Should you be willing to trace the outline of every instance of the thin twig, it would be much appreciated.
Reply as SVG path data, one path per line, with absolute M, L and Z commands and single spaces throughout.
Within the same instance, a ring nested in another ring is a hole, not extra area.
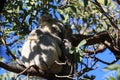
M 55 74 L 55 77 L 59 78 L 63 78 L 74 79 L 72 76 L 72 75 L 60 76 Z
M 6 47 L 8 54 L 9 55 L 16 61 L 19 65 L 24 66 L 22 62 L 21 64 L 21 61 L 18 59 L 17 58 L 15 55 L 13 55 L 8 46 L 4 38 L 2 37 L 1 39 L 3 43 Z

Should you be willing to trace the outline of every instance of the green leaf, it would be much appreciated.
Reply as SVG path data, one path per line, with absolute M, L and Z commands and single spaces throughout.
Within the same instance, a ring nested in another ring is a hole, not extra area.
M 21 39 L 25 36 L 22 34 L 17 36 L 19 36 L 19 39 Z
M 78 44 L 77 48 L 79 48 L 87 43 L 87 41 L 85 39 L 83 40 Z
M 65 18 L 61 13 L 60 15 L 60 16 L 62 19 L 63 21 Z
M 1 55 L 0 57 L 0 61 L 4 61 L 4 59 Z
M 73 47 L 69 49 L 69 53 L 72 54 L 74 53 L 75 49 L 74 47 Z
M 88 4 L 88 0 L 84 0 L 84 6 L 86 7 Z
M 18 6 L 16 11 L 18 14 L 20 10 L 20 6 Z
M 25 0 L 26 3 L 29 3 L 29 0 Z
M 117 72 L 117 80 L 120 80 L 120 69 L 118 69 Z
M 72 6 L 69 6 L 73 11 L 74 12 L 76 13 L 77 12 L 76 7 Z
M 108 4 L 108 0 L 104 0 L 104 4 L 107 5 Z
M 28 8 L 29 11 L 32 7 L 33 6 L 31 6 L 26 7 Z
M 110 75 L 109 80 L 115 80 L 115 78 L 111 76 Z
M 12 13 L 14 11 L 12 10 L 7 10 L 8 13 Z
M 116 70 L 120 69 L 120 65 L 116 64 L 112 64 L 114 65 L 110 65 L 104 68 L 103 70 Z
M 75 27 L 73 23 L 71 26 L 71 29 L 74 29 Z
M 81 63 L 83 59 L 80 55 L 79 60 Z
M 80 61 L 80 57 L 79 53 L 75 53 L 75 57 L 74 55 L 75 59 L 74 57 L 75 61 L 76 62 L 80 62 L 81 60 Z

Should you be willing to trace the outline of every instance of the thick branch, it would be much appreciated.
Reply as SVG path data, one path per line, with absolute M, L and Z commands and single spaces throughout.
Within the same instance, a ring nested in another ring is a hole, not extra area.
M 119 5 L 120 5 L 120 0 L 115 0 Z
M 107 47 L 108 49 L 109 47 L 109 51 L 110 50 L 115 54 L 116 58 L 120 58 L 120 51 L 117 47 L 116 49 L 116 46 L 110 44 L 113 44 L 107 41 L 104 41 L 104 43 Z
M 107 33 L 109 32 L 104 31 L 93 35 L 84 35 L 76 34 L 72 35 L 71 39 L 70 40 L 73 46 L 76 46 L 84 39 L 88 40 L 86 41 L 88 42 L 84 45 L 92 45 L 96 44 L 103 43 L 106 47 L 107 48 L 112 51 L 115 55 L 117 58 L 120 52 L 120 50 L 117 48 L 116 47 L 114 44 L 115 44 L 113 40 L 109 34 Z
M 49 71 L 43 71 L 38 68 L 34 66 L 34 68 L 32 67 L 26 71 L 24 72 L 23 71 L 27 68 L 24 68 L 19 66 L 13 65 L 9 65 L 4 63 L 0 61 L 0 67 L 8 71 L 16 73 L 21 73 L 22 72 L 24 73 L 21 74 L 25 75 L 29 74 L 29 76 L 37 76 L 45 78 L 49 80 L 55 80 L 59 79 L 68 80 L 72 80 L 68 77 L 56 77 L 56 75 L 58 75 L 62 76 L 64 74 L 59 73 L 61 74 L 55 74 Z M 66 70 L 65 69 L 65 71 L 66 71 Z
M 110 62 L 106 62 L 96 57 L 94 57 L 95 59 L 96 60 L 102 63 L 109 65 L 116 63 L 118 60 L 118 59 L 115 60 L 109 63 Z
M 86 45 L 91 45 L 101 43 L 103 43 L 106 39 L 107 41 L 112 43 L 112 40 L 108 33 L 108 32 L 103 31 L 103 32 L 98 33 L 94 35 L 86 35 L 74 34 L 71 38 L 71 40 L 70 40 L 73 46 L 76 46 L 84 39 L 88 40 L 87 41 Z
M 30 76 L 40 76 L 48 79 L 52 79 L 53 78 L 54 80 L 55 76 L 55 75 L 50 73 L 48 74 L 49 73 L 44 73 L 39 71 L 39 72 L 36 70 L 32 68 L 31 69 L 26 71 L 27 72 L 22 73 L 25 75 L 27 75 L 28 72 Z M 25 68 L 20 67 L 18 66 L 8 65 L 2 62 L 0 62 L 0 67 L 5 69 L 6 70 L 16 73 L 18 73 L 22 72 Z

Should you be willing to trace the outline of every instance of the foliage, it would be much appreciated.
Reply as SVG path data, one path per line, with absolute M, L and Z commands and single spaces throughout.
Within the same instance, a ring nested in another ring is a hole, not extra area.
M 72 29 L 74 35 L 75 34 L 79 34 L 87 36 L 95 35 L 97 33 L 105 31 L 109 33 L 109 35 L 113 40 L 114 38 L 113 42 L 117 42 L 114 40 L 118 39 L 117 35 L 117 31 L 119 28 L 120 29 L 120 14 L 119 4 L 113 0 L 30 0 L 32 1 L 26 0 L 7 0 L 6 4 L 5 4 L 4 8 L 0 14 L 0 45 L 4 45 L 5 48 L 6 46 L 6 53 L 4 53 L 6 56 L 6 54 L 10 56 L 12 54 L 16 56 L 17 56 L 17 58 L 21 59 L 21 53 L 20 55 L 21 48 L 23 44 L 25 39 L 31 30 L 32 30 L 39 27 L 41 25 L 39 24 L 41 15 L 47 14 L 51 14 L 53 18 L 56 18 L 60 20 L 64 23 L 68 23 L 72 26 L 68 26 Z M 75 54 L 75 62 L 77 66 L 75 70 L 77 70 L 78 66 L 78 64 L 84 65 L 84 68 L 86 69 L 81 69 L 82 73 L 79 73 L 79 78 L 84 75 L 85 72 L 91 71 L 97 62 L 96 60 L 101 61 L 93 56 L 95 56 L 96 55 L 88 56 L 89 52 L 94 54 L 97 53 L 101 47 L 103 48 L 103 46 L 102 42 L 88 45 L 87 44 L 88 39 L 85 38 L 79 42 L 78 46 L 72 46 L 72 48 L 68 51 L 72 54 Z M 88 58 L 86 59 L 90 60 L 89 57 L 93 57 L 95 61 L 94 60 L 93 64 L 89 65 L 91 67 L 88 67 L 88 64 L 83 62 L 83 58 Z M 0 62 L 1 60 L 2 62 L 4 57 L 2 56 L 3 52 L 0 52 Z M 17 63 L 16 62 L 10 58 L 10 60 L 5 63 L 10 62 L 13 64 Z M 5 78 L 5 76 L 2 76 L 7 74 L 5 73 L 2 74 L 4 75 L 0 76 L 1 78 Z M 118 69 L 118 67 L 115 68 L 115 65 L 114 68 L 112 68 L 108 67 L 108 68 L 113 69 Z M 110 80 L 114 80 L 111 76 L 110 79 Z M 98 2 L 99 4 L 96 3 Z M 116 28 L 117 25 L 117 29 Z
M 120 65 L 116 64 L 111 64 L 113 65 L 110 65 L 104 68 L 104 70 L 111 70 L 111 71 L 115 70 L 117 73 L 116 78 L 112 76 L 109 77 L 109 80 L 119 80 L 120 78 Z

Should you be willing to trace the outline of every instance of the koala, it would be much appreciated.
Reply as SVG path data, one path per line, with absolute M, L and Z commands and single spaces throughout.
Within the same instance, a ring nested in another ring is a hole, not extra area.
M 67 65 L 63 63 L 68 59 L 67 57 L 68 53 L 65 47 L 65 43 L 63 42 L 65 37 L 68 32 L 68 30 L 66 34 L 66 28 L 64 24 L 60 21 L 56 19 L 54 19 L 49 15 L 43 15 L 41 18 L 40 23 L 41 27 L 30 32 L 30 35 L 29 33 L 28 37 L 23 46 L 22 49 L 21 56 L 22 54 L 22 60 L 26 68 L 26 69 L 32 66 L 32 67 L 35 66 L 34 68 L 36 68 L 40 70 L 40 71 L 42 70 L 44 72 L 51 72 L 57 74 L 55 73 L 59 73 L 64 69 L 64 65 Z
M 62 66 L 57 64 L 56 61 L 59 62 L 60 62 L 59 57 L 60 57 L 62 53 L 60 48 L 59 46 L 61 42 L 61 39 L 58 37 L 54 35 L 49 33 L 50 32 L 47 32 L 43 29 L 35 29 L 37 30 L 33 30 L 29 35 L 28 38 L 24 44 L 22 48 L 22 53 L 21 51 L 22 57 L 24 59 L 22 59 L 25 66 L 28 67 L 32 66 L 33 65 L 37 66 L 40 70 L 44 71 L 48 71 L 46 70 L 50 69 L 48 70 L 54 73 L 59 73 L 61 71 L 62 67 Z

